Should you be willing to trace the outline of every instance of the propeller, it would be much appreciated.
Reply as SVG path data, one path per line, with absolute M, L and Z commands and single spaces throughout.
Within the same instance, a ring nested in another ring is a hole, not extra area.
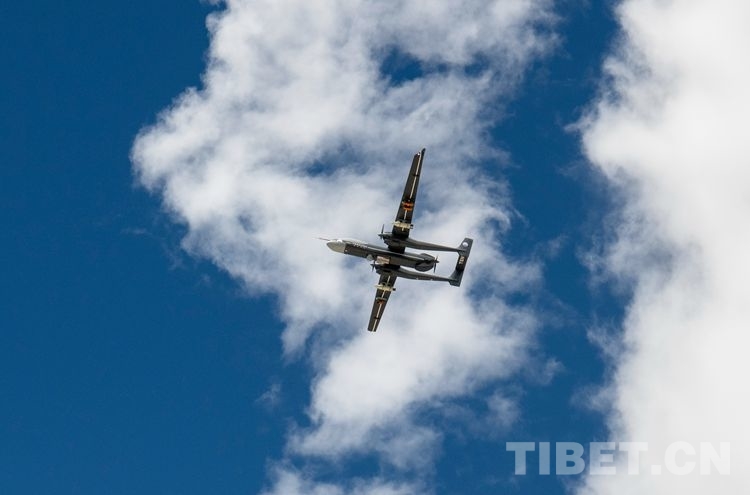
M 379 235 L 380 238 L 383 238 L 384 234 L 384 223 L 381 228 L 381 233 Z
M 332 241 L 334 239 L 323 238 L 321 237 L 317 237 L 317 239 L 328 242 L 328 241 Z
M 439 262 L 438 256 L 435 257 L 435 262 L 433 266 L 433 271 L 434 275 L 436 273 L 436 269 L 437 265 Z

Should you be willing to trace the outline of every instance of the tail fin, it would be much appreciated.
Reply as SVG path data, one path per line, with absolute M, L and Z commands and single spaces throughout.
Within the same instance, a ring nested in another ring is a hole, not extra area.
M 465 267 L 473 244 L 473 239 L 469 238 L 465 238 L 462 242 L 458 249 L 458 260 L 454 272 L 451 274 L 449 283 L 453 286 L 460 286 Z

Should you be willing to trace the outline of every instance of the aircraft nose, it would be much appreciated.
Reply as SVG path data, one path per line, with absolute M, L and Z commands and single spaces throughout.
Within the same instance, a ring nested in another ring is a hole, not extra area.
M 344 253 L 345 245 L 345 243 L 339 240 L 333 240 L 326 243 L 326 245 L 332 250 L 339 253 Z

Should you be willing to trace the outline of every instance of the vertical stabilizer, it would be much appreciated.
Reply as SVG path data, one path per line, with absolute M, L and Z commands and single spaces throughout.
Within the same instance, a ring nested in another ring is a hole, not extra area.
M 458 258 L 455 269 L 449 278 L 449 283 L 456 287 L 460 286 L 462 278 L 474 240 L 470 238 L 465 238 L 458 248 Z

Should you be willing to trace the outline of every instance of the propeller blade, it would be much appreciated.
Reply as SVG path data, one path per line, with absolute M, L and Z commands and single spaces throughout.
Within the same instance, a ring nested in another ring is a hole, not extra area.
M 328 242 L 329 241 L 333 240 L 331 239 L 319 237 L 317 237 L 317 239 Z

